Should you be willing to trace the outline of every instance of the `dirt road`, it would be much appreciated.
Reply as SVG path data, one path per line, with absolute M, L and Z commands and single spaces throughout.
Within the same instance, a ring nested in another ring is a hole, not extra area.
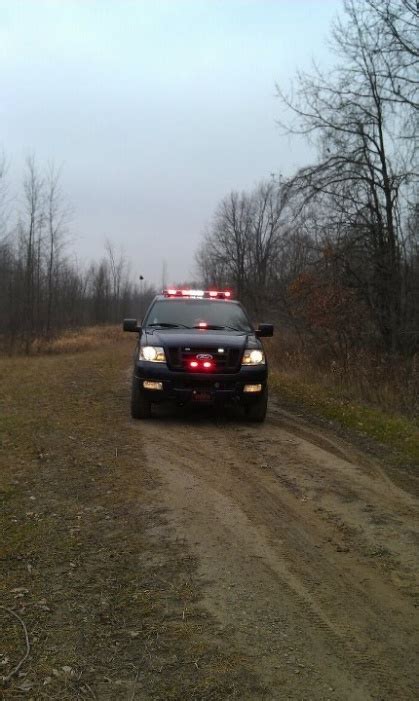
M 382 465 L 325 429 L 314 428 L 301 416 L 287 413 L 278 400 L 272 400 L 265 425 L 249 425 L 233 414 L 218 416 L 209 411 L 159 411 L 151 421 L 136 422 L 129 419 L 129 341 L 103 340 L 98 349 L 78 354 L 24 359 L 2 359 L 0 366 L 0 502 L 0 679 L 0 698 L 11 700 L 190 701 L 286 701 L 290 699 L 313 701 L 399 701 L 417 699 L 417 618 L 415 604 L 418 546 L 417 501 L 400 480 L 393 483 Z M 27 630 L 31 651 L 16 674 L 12 673 L 25 651 L 23 631 L 11 611 L 19 615 Z
M 342 442 L 305 424 L 302 418 L 287 414 L 273 399 L 265 426 L 251 426 L 202 413 L 190 413 L 174 418 L 172 413 L 161 411 L 158 419 L 131 428 L 142 435 L 147 460 L 162 482 L 160 494 L 169 511 L 169 520 L 176 538 L 182 538 L 198 558 L 200 575 L 204 581 L 204 604 L 219 623 L 219 632 L 254 659 L 254 668 L 268 688 L 268 699 L 415 699 L 418 642 L 414 602 L 415 573 L 417 569 L 418 537 L 414 498 L 394 485 L 379 466 Z

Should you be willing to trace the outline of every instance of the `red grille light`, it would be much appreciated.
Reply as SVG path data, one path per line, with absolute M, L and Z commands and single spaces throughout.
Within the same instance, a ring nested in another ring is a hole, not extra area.
M 209 361 L 199 362 L 200 361 L 191 360 L 193 361 L 189 361 L 188 365 L 191 370 L 196 370 L 205 371 L 205 372 L 213 370 L 215 368 L 215 364 L 213 362 Z

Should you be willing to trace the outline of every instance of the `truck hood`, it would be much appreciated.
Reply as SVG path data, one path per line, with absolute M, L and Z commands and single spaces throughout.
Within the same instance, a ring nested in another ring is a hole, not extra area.
M 145 329 L 143 332 L 143 344 L 166 347 L 166 348 L 183 346 L 196 347 L 217 348 L 223 344 L 231 348 L 236 348 L 243 349 L 246 345 L 255 347 L 256 348 L 260 347 L 260 343 L 252 333 L 221 330 L 185 329 Z

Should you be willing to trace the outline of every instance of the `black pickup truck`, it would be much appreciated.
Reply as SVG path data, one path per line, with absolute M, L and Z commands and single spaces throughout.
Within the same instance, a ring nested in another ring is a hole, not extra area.
M 265 354 L 259 338 L 273 335 L 273 325 L 261 324 L 258 329 L 254 329 L 242 305 L 231 297 L 231 291 L 178 290 L 170 289 L 155 297 L 147 311 L 141 325 L 134 319 L 124 319 L 123 330 L 138 333 L 138 343 L 135 350 L 131 402 L 131 416 L 136 419 L 145 419 L 151 416 L 151 404 L 171 400 L 180 404 L 193 403 L 237 403 L 243 406 L 247 419 L 261 423 L 265 419 L 268 399 L 268 369 Z

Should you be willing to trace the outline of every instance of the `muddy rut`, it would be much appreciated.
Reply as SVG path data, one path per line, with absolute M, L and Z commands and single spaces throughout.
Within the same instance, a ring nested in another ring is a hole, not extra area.
M 417 698 L 417 619 L 415 604 L 418 543 L 417 503 L 412 495 L 393 484 L 380 465 L 340 439 L 282 410 L 278 404 L 271 403 L 269 418 L 263 426 L 249 425 L 231 416 L 218 417 L 209 411 L 179 413 L 162 409 L 150 422 L 132 422 L 132 430 L 139 433 L 149 468 L 160 478 L 160 498 L 166 507 L 173 538 L 184 543 L 196 555 L 204 591 L 204 605 L 217 621 L 220 638 L 254 660 L 254 670 L 268 690 L 268 699 L 304 699 L 397 700 Z

